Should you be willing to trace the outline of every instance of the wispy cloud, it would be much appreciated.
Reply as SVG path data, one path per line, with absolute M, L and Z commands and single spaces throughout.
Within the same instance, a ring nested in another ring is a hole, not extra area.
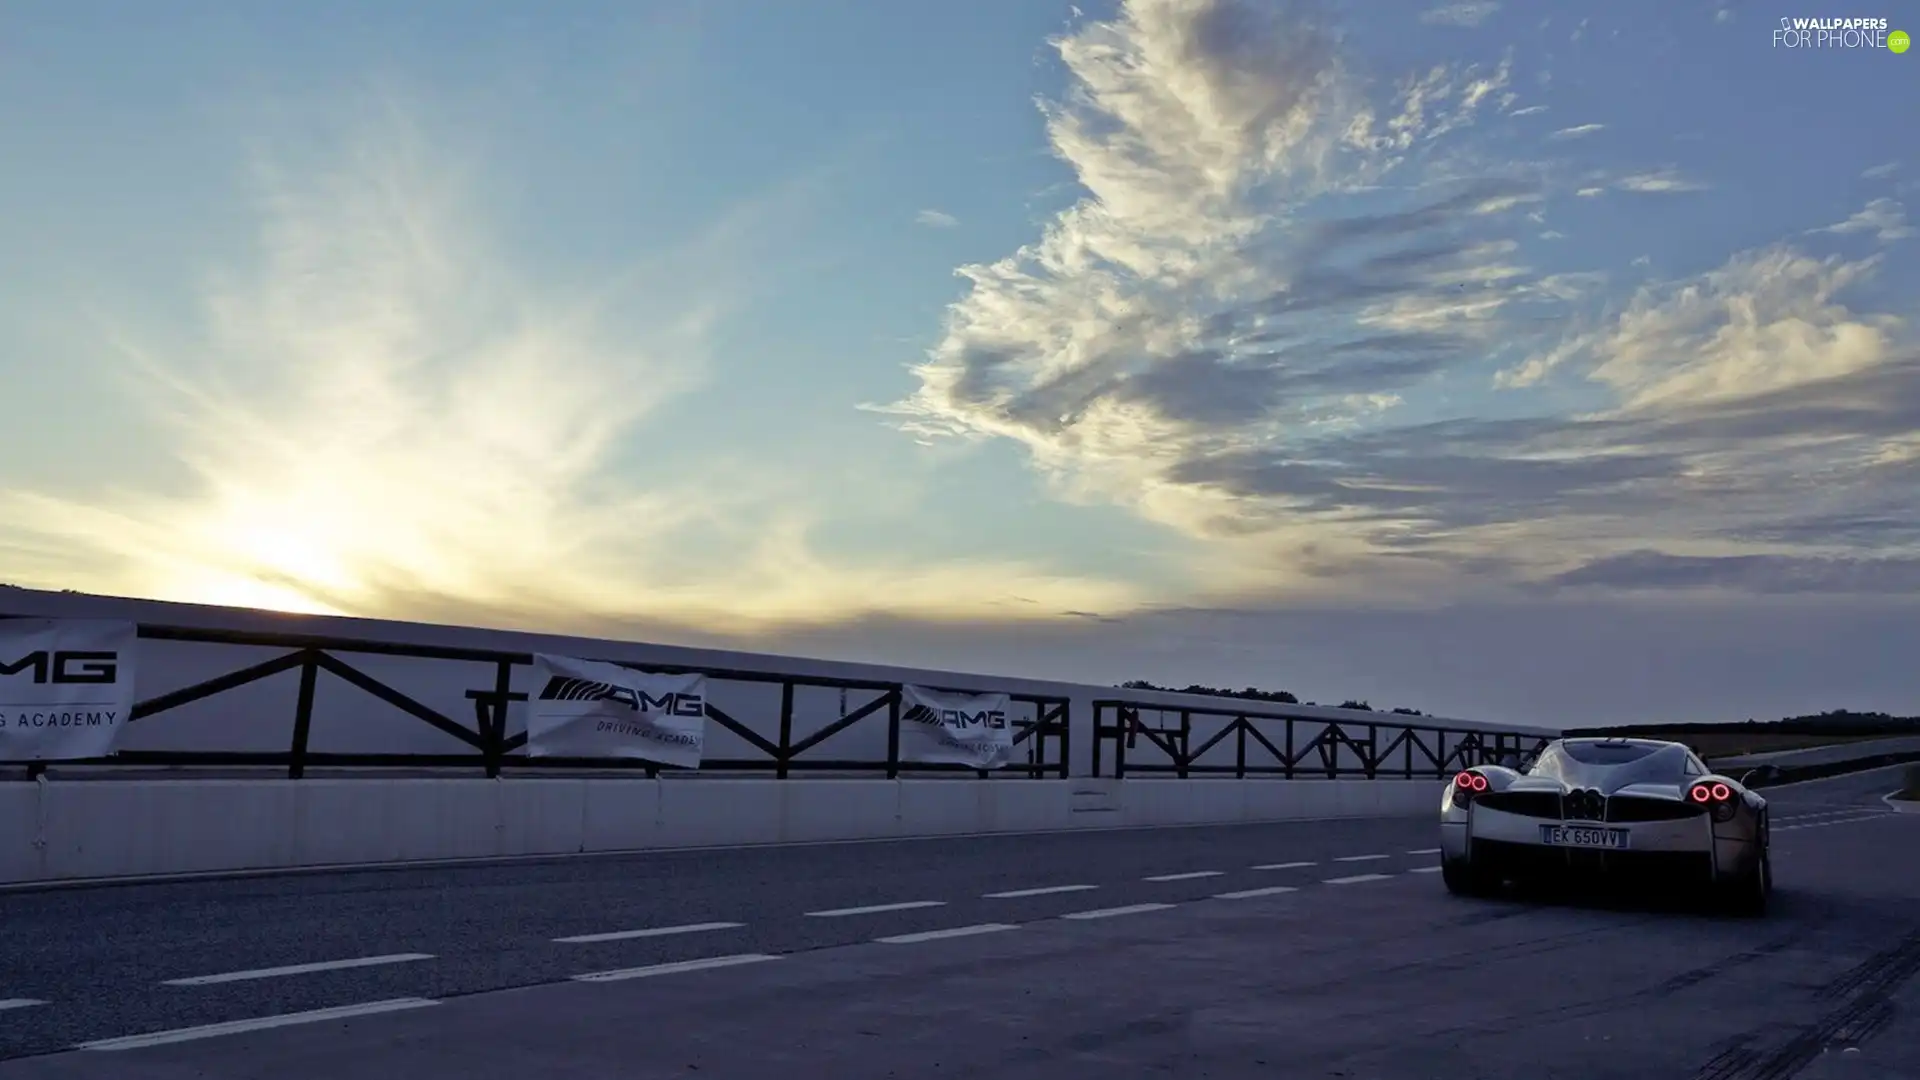
M 1677 193 L 1709 190 L 1710 185 L 1682 176 L 1677 168 L 1669 167 L 1662 169 L 1637 173 L 1618 178 L 1612 185 L 1619 190 L 1641 193 Z
M 1803 512 L 1809 498 L 1850 513 L 1876 501 L 1913 501 L 1881 462 L 1920 421 L 1916 358 L 1896 317 L 1852 309 L 1841 298 L 1878 264 L 1815 259 L 1785 246 L 1744 253 L 1702 279 L 1648 286 L 1622 310 L 1589 312 L 1601 274 L 1543 274 L 1523 259 L 1516 239 L 1545 191 L 1540 175 L 1475 154 L 1475 118 L 1507 81 L 1506 70 L 1443 70 L 1407 76 L 1388 102 L 1373 101 L 1350 75 L 1331 29 L 1294 10 L 1287 19 L 1251 5 L 1138 1 L 1060 41 L 1073 92 L 1046 110 L 1054 152 L 1079 175 L 1087 197 L 1057 217 L 1034 245 L 993 264 L 963 268 L 973 289 L 951 309 L 946 337 L 918 369 L 919 390 L 890 408 L 916 436 L 1015 440 L 1043 473 L 1076 498 L 1105 498 L 1208 543 L 1203 579 L 1227 593 L 1288 593 L 1468 589 L 1519 581 L 1589 587 L 1577 568 L 1646 550 L 1690 558 L 1756 555 L 1750 535 Z M 1501 376 L 1507 388 L 1575 394 L 1596 402 L 1584 414 L 1504 420 L 1414 418 L 1403 404 L 1442 377 L 1471 377 L 1490 353 L 1558 324 L 1582 327 Z M 1697 192 L 1706 186 L 1673 168 L 1591 178 L 1579 194 Z M 1845 557 L 1885 555 L 1862 533 Z
M 1507 114 L 1516 117 L 1540 114 L 1548 111 L 1549 107 L 1545 105 L 1533 105 L 1516 109 Z
M 1861 175 L 1863 179 L 1874 180 L 1890 179 L 1899 171 L 1899 163 L 1891 161 L 1870 167 L 1863 171 Z
M 1432 25 L 1445 25 L 1461 27 L 1476 27 L 1497 12 L 1500 5 L 1492 0 L 1468 0 L 1468 2 L 1459 2 L 1440 5 L 1424 11 L 1420 17 L 1422 22 Z
M 1557 130 L 1551 133 L 1549 137 L 1558 140 L 1563 140 L 1579 138 L 1604 130 L 1607 125 L 1599 123 L 1588 123 Z
M 1915 229 L 1908 224 L 1904 205 L 1898 201 L 1887 197 L 1880 197 L 1872 200 L 1862 209 L 1843 221 L 1814 231 L 1837 234 L 1871 233 L 1879 242 L 1888 243 L 1915 236 Z
M 952 215 L 936 209 L 923 209 L 917 213 L 915 219 L 917 223 L 925 226 L 937 228 L 953 228 L 959 226 L 959 220 Z
M 254 170 L 263 225 L 258 266 L 224 275 L 206 294 L 206 340 L 188 351 L 158 350 L 135 326 L 117 329 L 118 350 L 166 437 L 149 452 L 178 458 L 193 480 L 184 490 L 121 492 L 85 501 L 31 490 L 0 494 L 0 544 L 15 582 L 293 610 L 554 623 L 628 619 L 728 629 L 892 612 L 927 617 L 1027 616 L 1013 595 L 1037 599 L 1044 610 L 1123 610 L 1137 599 L 1133 587 L 999 560 L 924 563 L 825 556 L 811 542 L 816 513 L 778 472 L 712 452 L 697 463 L 633 471 L 628 462 L 701 435 L 679 404 L 705 382 L 711 329 L 734 305 L 768 223 L 801 213 L 815 185 L 804 181 L 739 206 L 683 246 L 663 250 L 583 290 L 555 292 L 519 275 L 516 260 L 489 235 L 484 207 L 440 145 L 396 112 L 341 145 L 314 145 L 304 157 L 261 159 Z

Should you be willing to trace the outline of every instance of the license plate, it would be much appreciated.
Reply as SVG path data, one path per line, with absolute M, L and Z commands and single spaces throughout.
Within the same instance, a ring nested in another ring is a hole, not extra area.
M 1541 842 L 1545 845 L 1625 850 L 1627 846 L 1628 831 L 1624 829 L 1612 829 L 1582 826 L 1554 825 L 1541 825 Z

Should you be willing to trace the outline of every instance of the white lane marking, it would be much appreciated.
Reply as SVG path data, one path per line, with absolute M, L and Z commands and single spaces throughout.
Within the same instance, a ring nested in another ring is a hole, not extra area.
M 573 981 L 592 982 L 609 982 L 745 965 L 780 959 L 775 955 L 754 953 L 732 955 L 657 964 L 640 967 L 576 975 L 571 977 Z
M 1804 821 L 1797 824 L 1782 824 L 1773 826 L 1775 831 L 1789 831 L 1800 829 L 1823 827 L 1846 824 L 1852 824 L 1898 816 L 1897 814 L 1881 813 L 1874 813 L 1869 815 L 1818 821 Z
M 690 924 L 571 936 L 552 939 L 556 943 L 579 944 L 606 942 L 703 932 L 741 927 L 745 924 L 733 922 L 710 922 L 706 923 Z
M 989 923 L 883 937 L 876 939 L 879 943 L 896 944 L 912 944 L 943 939 L 972 936 L 989 933 L 1019 929 L 1017 925 L 1000 923 Z
M 1168 909 L 1177 905 L 1165 903 L 1144 903 L 1119 907 L 1093 910 L 1071 913 L 1059 916 L 1064 919 L 1081 920 L 1099 919 Z
M 852 916 L 944 906 L 946 901 L 913 901 L 897 903 L 807 912 L 806 916 L 823 918 Z
M 166 980 L 161 984 L 171 986 L 201 986 L 322 972 L 429 960 L 435 958 L 430 954 L 404 953 L 293 965 Z
M 47 1004 L 44 1000 L 34 999 L 17 998 L 13 999 L 0 999 L 0 1011 L 4 1011 L 39 1006 Z
M 1210 870 L 1160 875 L 1145 877 L 1144 881 L 1161 883 L 1208 878 L 1222 875 L 1224 871 Z
M 1258 871 L 1274 871 L 1311 867 L 1317 864 L 1311 861 L 1297 861 L 1293 862 L 1253 865 L 1250 869 Z
M 1802 823 L 1841 817 L 1853 817 L 1863 815 L 1877 816 L 1886 813 L 1868 808 L 1855 808 L 1851 809 L 1779 817 L 1775 819 L 1778 823 Z
M 1384 854 L 1364 854 L 1334 858 L 1334 862 L 1348 863 L 1386 859 L 1388 856 Z
M 1385 880 L 1391 875 L 1379 874 L 1363 874 L 1330 879 L 1326 879 L 1323 883 L 1330 885 L 1341 885 L 1380 880 Z
M 1020 898 L 1092 890 L 1098 888 L 1098 885 L 1084 884 L 1041 887 L 985 894 L 985 898 Z
M 1297 887 L 1287 886 L 1273 886 L 1215 894 L 1214 899 L 1230 900 L 1247 899 L 1283 894 L 1298 891 Z
M 1430 848 L 1426 849 L 1415 849 L 1407 851 L 1406 854 L 1411 855 L 1432 855 L 1441 853 L 1441 848 Z
M 387 1000 L 185 1028 L 79 1043 L 74 1049 L 90 1051 L 121 1051 L 295 1025 L 402 1011 L 440 1005 L 440 1001 L 420 998 L 401 998 Z
M 1407 872 L 1412 873 L 1431 873 L 1440 872 L 1443 868 L 1440 866 L 1435 865 L 1433 866 L 1424 866 L 1412 868 Z

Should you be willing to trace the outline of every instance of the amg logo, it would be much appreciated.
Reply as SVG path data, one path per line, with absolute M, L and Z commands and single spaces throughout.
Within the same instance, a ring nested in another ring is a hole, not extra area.
M 573 677 L 554 675 L 539 695 L 540 700 L 555 701 L 614 701 L 624 703 L 637 712 L 661 712 L 680 717 L 704 717 L 705 707 L 703 695 L 672 692 L 657 696 L 622 685 Z
M 976 712 L 954 709 L 936 709 L 923 705 L 915 705 L 904 714 L 903 720 L 937 727 L 959 729 L 976 728 L 1003 729 L 1007 727 L 1006 714 L 999 710 L 981 710 Z
M 117 679 L 117 653 L 109 651 L 52 651 L 42 650 L 31 653 L 11 663 L 0 662 L 0 676 L 9 676 L 31 671 L 33 684 L 94 685 L 114 684 Z

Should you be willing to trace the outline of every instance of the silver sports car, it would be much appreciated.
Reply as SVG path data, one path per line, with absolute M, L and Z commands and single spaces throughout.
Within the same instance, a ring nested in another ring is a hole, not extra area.
M 1685 744 L 1646 739 L 1567 738 L 1548 744 L 1533 762 L 1520 769 L 1485 764 L 1460 771 L 1448 786 L 1441 806 L 1442 876 L 1450 892 L 1471 895 L 1488 893 L 1508 881 L 1586 876 L 1609 881 L 1653 879 L 1703 888 L 1730 910 L 1762 915 L 1772 888 L 1767 801 L 1732 778 L 1712 773 Z

